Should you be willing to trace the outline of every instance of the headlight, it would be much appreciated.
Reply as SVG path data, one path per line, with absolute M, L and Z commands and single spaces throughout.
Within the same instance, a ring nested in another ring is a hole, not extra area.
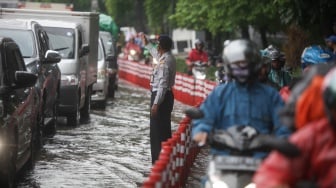
M 206 183 L 210 183 L 213 185 L 209 186 L 208 184 L 209 187 L 216 188 L 229 188 L 229 186 L 217 176 L 214 174 L 210 176 L 210 181 Z
M 5 144 L 3 140 L 2 139 L 4 138 L 0 138 L 0 153 L 3 153 L 4 148 L 5 148 L 4 144 Z
M 229 187 L 225 182 L 218 180 L 219 181 L 215 181 L 213 182 L 207 181 L 205 184 L 205 188 L 229 188 Z
M 256 187 L 255 183 L 250 183 L 243 188 L 256 188 Z
M 136 55 L 136 51 L 132 49 L 130 51 L 131 56 L 132 55 Z
M 0 100 L 0 117 L 4 117 L 4 107 L 3 102 L 4 101 Z
M 64 85 L 77 85 L 78 83 L 78 78 L 74 75 L 61 75 L 61 84 Z

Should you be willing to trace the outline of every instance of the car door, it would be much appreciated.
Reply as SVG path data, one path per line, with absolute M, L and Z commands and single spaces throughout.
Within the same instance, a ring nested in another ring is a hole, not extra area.
M 51 116 L 53 112 L 53 106 L 56 101 L 57 97 L 57 90 L 60 78 L 60 71 L 57 64 L 55 63 L 46 63 L 45 58 L 45 56 L 50 47 L 47 33 L 43 30 L 41 26 L 36 26 L 37 33 L 36 31 L 37 36 L 40 60 L 39 64 L 41 73 L 43 75 L 44 79 L 43 85 L 44 91 L 43 96 L 45 100 L 45 104 L 44 108 L 46 116 Z
M 14 42 L 6 42 L 4 45 L 6 46 L 5 55 L 5 64 L 6 84 L 13 87 L 8 93 L 6 102 L 8 102 L 8 111 L 11 116 L 10 124 L 17 134 L 17 154 L 18 160 L 26 154 L 30 147 L 31 135 L 32 133 L 31 128 L 35 125 L 36 119 L 37 95 L 32 94 L 34 93 L 34 89 L 30 87 L 22 88 L 15 88 L 15 71 L 26 71 L 25 65 L 18 47 Z

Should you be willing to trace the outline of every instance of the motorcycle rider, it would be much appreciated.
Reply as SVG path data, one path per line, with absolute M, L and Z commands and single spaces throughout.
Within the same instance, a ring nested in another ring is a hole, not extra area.
M 321 96 L 323 103 L 326 115 L 325 117 L 310 122 L 304 127 L 296 132 L 290 137 L 290 141 L 300 149 L 301 153 L 299 156 L 292 158 L 288 158 L 277 152 L 272 152 L 261 165 L 254 176 L 253 181 L 256 185 L 256 187 L 294 187 L 303 181 L 312 182 L 320 187 L 336 187 L 336 115 L 336 68 L 332 68 L 327 74 L 323 81 L 322 91 L 317 90 L 314 92 L 322 92 Z
M 135 36 L 132 36 L 126 44 L 123 51 L 124 53 L 125 60 L 126 59 L 135 61 L 139 61 L 141 57 L 140 56 L 142 52 L 141 48 L 135 41 Z M 135 58 L 129 59 L 129 56 L 132 55 L 131 52 L 131 50 L 134 50 L 135 52 L 135 54 L 132 54 L 136 57 Z
M 294 86 L 290 91 L 289 97 L 285 107 L 281 110 L 280 115 L 282 120 L 286 125 L 291 127 L 296 130 L 301 128 L 309 122 L 314 121 L 320 119 L 325 116 L 324 107 L 322 99 L 320 92 L 315 92 L 321 90 L 324 77 L 327 73 L 335 64 L 334 60 L 330 51 L 321 47 L 317 45 L 313 45 L 305 48 L 301 56 L 302 69 L 305 73 L 300 81 L 294 85 Z
M 270 81 L 271 82 L 275 84 L 276 89 L 280 90 L 282 87 L 287 86 L 289 85 L 291 81 L 291 77 L 289 73 L 287 71 L 283 70 L 283 68 L 285 64 L 285 57 L 278 49 L 271 45 L 264 50 L 265 52 L 266 61 L 269 61 L 271 66 L 270 65 L 270 70 L 268 74 L 268 78 Z
M 201 145 L 205 143 L 210 132 L 217 129 L 221 129 L 225 130 L 230 127 L 240 125 L 249 125 L 254 127 L 259 133 L 266 134 L 274 134 L 280 137 L 288 137 L 291 133 L 290 129 L 282 124 L 277 114 L 279 109 L 283 107 L 284 103 L 277 90 L 267 85 L 260 83 L 257 78 L 261 65 L 261 59 L 259 51 L 256 45 L 251 41 L 243 39 L 240 39 L 231 41 L 223 52 L 223 60 L 234 80 L 225 84 L 218 85 L 208 96 L 201 105 L 200 108 L 204 113 L 204 118 L 193 120 L 192 139 Z M 211 149 L 212 154 L 227 154 L 227 151 L 220 151 L 215 149 Z M 257 157 L 262 157 L 266 154 L 260 155 L 256 154 Z
M 190 51 L 187 58 L 186 57 L 187 71 L 188 75 L 192 75 L 192 69 L 193 67 L 195 62 L 200 61 L 201 63 L 208 64 L 208 55 L 206 51 L 204 51 L 204 43 L 202 40 L 198 39 L 196 39 L 195 44 L 195 48 Z

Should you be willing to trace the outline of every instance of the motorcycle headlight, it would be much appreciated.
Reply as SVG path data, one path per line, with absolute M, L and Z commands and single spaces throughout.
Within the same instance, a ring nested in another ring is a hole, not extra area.
M 210 175 L 210 182 L 208 182 L 212 184 L 208 187 L 215 188 L 229 188 L 229 186 L 217 176 L 216 175 L 212 175 L 211 177 Z
M 78 78 L 74 75 L 61 75 L 61 84 L 64 85 L 77 85 L 78 83 Z
M 250 183 L 243 188 L 256 188 L 256 187 L 255 183 Z
M 131 56 L 132 55 L 136 55 L 136 51 L 132 49 L 130 51 Z
M 211 185 L 207 184 L 210 182 L 207 183 L 205 187 L 208 188 L 229 188 L 229 187 L 225 182 L 221 181 L 215 181 L 214 183 L 213 181 Z

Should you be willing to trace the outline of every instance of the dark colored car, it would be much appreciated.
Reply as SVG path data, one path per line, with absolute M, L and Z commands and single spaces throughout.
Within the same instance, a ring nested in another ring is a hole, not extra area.
M 0 187 L 14 187 L 15 179 L 17 173 L 25 164 L 34 165 L 34 157 L 38 144 L 39 134 L 38 136 L 37 130 L 39 118 L 39 92 L 34 86 L 37 79 L 36 75 L 27 71 L 19 47 L 12 39 L 8 38 L 0 37 Z
M 58 104 L 60 87 L 61 73 L 57 64 L 62 59 L 58 52 L 49 49 L 52 49 L 49 43 L 48 35 L 41 25 L 35 21 L 22 19 L 0 19 L 0 36 L 4 36 L 12 38 L 19 46 L 25 62 L 25 64 L 29 72 L 36 74 L 38 78 L 36 86 L 40 91 L 41 104 L 40 108 L 42 117 L 42 121 L 41 125 L 40 134 L 44 135 L 50 131 L 55 132 L 56 130 L 58 111 Z
M 114 98 L 115 91 L 118 89 L 118 70 L 117 55 L 116 42 L 113 38 L 111 34 L 111 33 L 104 31 L 99 31 L 99 35 L 101 39 L 103 42 L 103 44 L 105 51 L 108 63 L 108 72 L 109 80 L 108 93 L 109 97 Z

